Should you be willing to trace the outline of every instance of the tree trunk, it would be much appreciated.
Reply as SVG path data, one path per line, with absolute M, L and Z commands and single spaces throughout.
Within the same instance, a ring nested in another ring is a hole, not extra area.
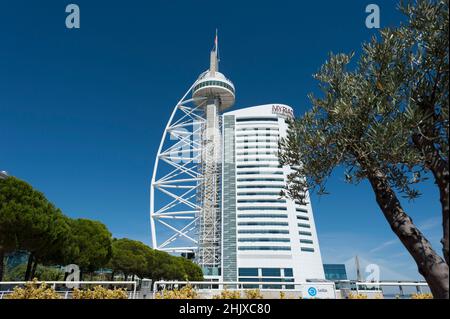
M 34 259 L 34 254 L 32 253 L 30 253 L 28 257 L 27 267 L 26 269 L 24 281 L 29 281 L 30 280 L 31 270 Z
M 3 249 L 0 249 L 0 281 L 4 280 L 3 279 L 4 269 L 4 260 L 5 254 Z
M 369 181 L 376 195 L 376 200 L 389 224 L 391 228 L 414 259 L 418 267 L 419 272 L 426 280 L 434 297 L 440 299 L 449 299 L 449 269 L 446 263 L 433 249 L 430 243 L 415 225 L 412 220 L 403 209 L 395 193 L 390 186 L 386 176 L 381 170 L 376 170 L 368 174 Z
M 37 267 L 38 263 L 37 259 L 35 257 L 34 259 L 33 266 L 32 266 L 30 278 L 32 279 L 30 280 L 34 280 Z
M 423 154 L 425 158 L 425 166 L 432 171 L 436 183 L 439 189 L 442 211 L 442 215 L 443 237 L 441 241 L 443 248 L 443 255 L 448 266 L 449 264 L 449 211 L 450 207 L 449 200 L 449 192 L 450 194 L 449 186 L 450 176 L 448 162 L 441 158 L 439 151 L 435 147 L 433 141 L 420 134 L 414 134 L 412 139 L 415 145 Z
M 115 272 L 113 270 L 111 273 L 110 281 L 114 281 Z
M 445 212 L 443 212 L 443 220 L 442 224 L 443 228 L 443 237 L 442 241 L 443 247 L 443 252 L 447 265 L 449 265 L 449 208 L 448 210 L 449 204 L 449 197 L 446 198 L 447 204 L 447 208 Z

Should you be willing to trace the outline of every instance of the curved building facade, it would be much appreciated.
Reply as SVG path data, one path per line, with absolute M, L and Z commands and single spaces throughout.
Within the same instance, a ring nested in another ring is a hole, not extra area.
M 286 105 L 276 104 L 269 104 L 246 108 L 223 114 L 223 144 L 224 148 L 222 186 L 222 272 L 224 281 L 258 281 L 272 283 L 266 288 L 282 288 L 277 283 L 300 282 L 310 279 L 324 279 L 324 275 L 318 239 L 311 204 L 302 205 L 298 202 L 281 197 L 280 193 L 286 182 L 291 167 L 280 165 L 277 156 L 279 138 L 287 135 L 287 119 L 294 116 L 292 108 Z M 289 284 L 284 284 L 285 288 L 289 288 Z

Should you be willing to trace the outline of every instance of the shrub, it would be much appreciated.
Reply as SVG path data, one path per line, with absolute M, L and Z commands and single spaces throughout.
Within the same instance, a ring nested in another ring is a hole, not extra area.
M 72 299 L 128 299 L 128 295 L 125 289 L 121 288 L 112 290 L 105 288 L 101 286 L 97 286 L 92 289 L 93 290 L 89 289 L 85 290 L 74 289 Z
M 348 295 L 348 299 L 368 299 L 368 296 L 365 294 L 355 294 L 351 293 Z
M 213 299 L 241 299 L 241 295 L 240 291 L 232 291 L 225 289 L 218 295 L 213 296 Z
M 186 285 L 188 286 L 185 286 L 180 289 L 168 290 L 164 290 L 156 295 L 156 299 L 195 299 L 199 296 L 198 295 L 197 291 L 190 285 Z
M 259 289 L 255 289 L 253 290 L 246 290 L 245 293 L 246 299 L 263 299 L 263 297 Z
M 411 299 L 433 299 L 433 295 L 429 293 L 416 293 L 411 295 Z
M 279 299 L 286 299 L 286 295 L 285 292 L 281 291 L 280 290 Z
M 60 299 L 60 297 L 52 287 L 48 287 L 46 283 L 41 283 L 38 287 L 37 280 L 38 279 L 34 279 L 33 282 L 28 282 L 24 288 L 15 287 L 12 293 L 7 295 L 5 299 Z

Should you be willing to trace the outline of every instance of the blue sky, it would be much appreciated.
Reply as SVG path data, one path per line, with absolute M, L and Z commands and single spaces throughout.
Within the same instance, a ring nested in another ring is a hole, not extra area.
M 208 67 L 209 52 L 212 47 L 215 29 L 219 28 L 222 71 L 233 80 L 237 89 L 237 108 L 268 103 L 284 103 L 293 106 L 298 116 L 310 107 L 306 94 L 317 90 L 317 84 L 311 77 L 325 61 L 329 52 L 345 52 L 358 51 L 362 42 L 367 40 L 376 32 L 365 27 L 365 6 L 375 2 L 381 7 L 381 26 L 396 26 L 402 18 L 393 0 L 299 1 L 197 1 L 131 0 L 126 2 L 97 0 L 72 0 L 81 8 L 81 27 L 78 31 L 65 29 L 65 6 L 71 2 L 58 0 L 32 1 L 0 1 L 0 169 L 27 181 L 40 190 L 69 216 L 96 219 L 105 223 L 116 237 L 127 237 L 150 243 L 149 218 L 149 184 L 155 155 L 161 135 L 173 106 L 201 72 Z M 324 262 L 347 262 L 351 272 L 352 257 L 358 254 L 365 263 L 376 263 L 382 266 L 382 277 L 418 278 L 417 267 L 394 236 L 378 208 L 366 182 L 358 186 L 344 184 L 342 171 L 337 171 L 330 180 L 328 188 L 332 195 L 312 198 Z M 413 203 L 405 202 L 405 207 L 439 251 L 440 225 L 438 195 L 432 182 L 422 187 L 424 195 Z

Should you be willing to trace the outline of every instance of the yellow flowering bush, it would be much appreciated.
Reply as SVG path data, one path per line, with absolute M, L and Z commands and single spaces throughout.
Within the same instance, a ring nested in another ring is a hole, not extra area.
M 365 294 L 355 294 L 351 293 L 348 295 L 348 299 L 368 299 L 368 296 Z
M 92 289 L 82 290 L 78 289 L 74 289 L 72 299 L 128 299 L 128 295 L 125 289 L 121 288 L 112 290 L 105 288 L 101 286 L 97 286 Z
M 263 297 L 259 289 L 254 289 L 252 290 L 246 290 L 245 293 L 246 299 L 263 299 Z
M 32 282 L 28 282 L 24 288 L 15 287 L 12 293 L 5 296 L 8 299 L 60 299 L 60 297 L 56 291 L 45 283 L 38 285 L 36 278 Z
M 190 285 L 186 285 L 188 286 L 185 286 L 180 289 L 167 290 L 163 290 L 162 292 L 156 294 L 156 299 L 195 299 L 199 296 L 198 295 L 197 291 Z
M 429 293 L 416 293 L 411 295 L 411 299 L 433 299 L 433 295 Z
M 241 299 L 241 296 L 240 291 L 232 291 L 225 289 L 218 295 L 213 296 L 213 299 Z
M 279 299 L 286 299 L 286 296 L 285 292 L 281 291 L 280 292 Z

